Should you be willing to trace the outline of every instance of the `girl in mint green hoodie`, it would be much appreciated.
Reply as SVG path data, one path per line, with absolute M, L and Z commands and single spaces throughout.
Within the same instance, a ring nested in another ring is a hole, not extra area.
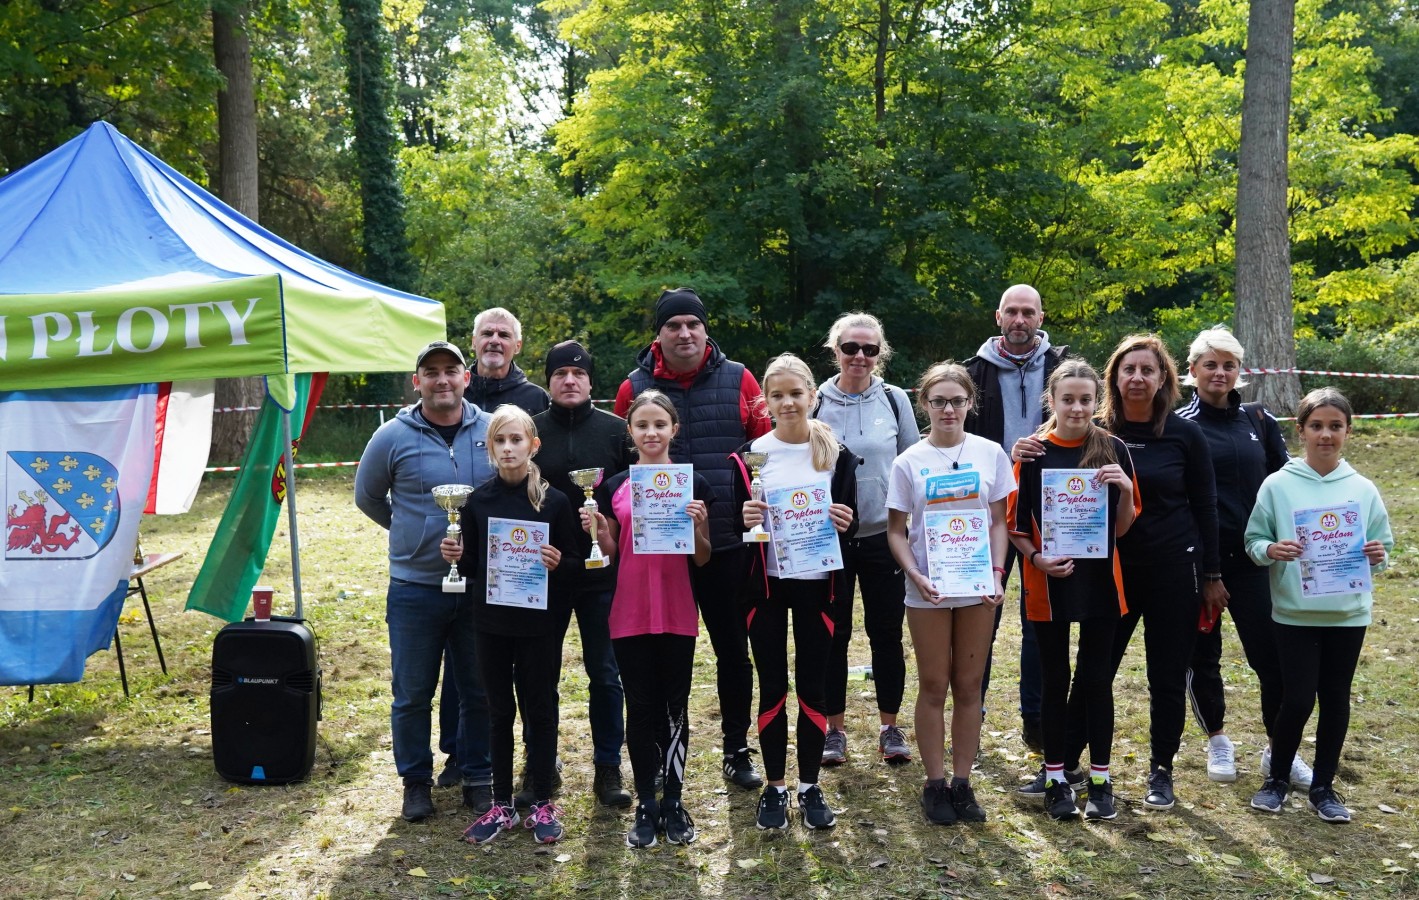
M 1321 576 L 1316 563 L 1303 558 L 1309 542 L 1339 540 L 1363 526 L 1364 541 L 1361 550 L 1372 571 L 1382 570 L 1393 539 L 1386 509 L 1374 484 L 1356 472 L 1340 455 L 1351 432 L 1352 409 L 1347 399 L 1335 388 L 1322 388 L 1305 395 L 1297 410 L 1297 426 L 1304 453 L 1264 480 L 1245 532 L 1246 551 L 1256 564 L 1270 567 L 1273 618 L 1282 671 L 1283 701 L 1274 726 L 1272 761 L 1261 790 L 1252 798 L 1252 808 L 1279 814 L 1291 788 L 1287 776 L 1313 708 L 1319 703 L 1314 771 L 1308 804 L 1324 822 L 1349 823 L 1351 815 L 1332 787 L 1349 722 L 1351 685 L 1374 601 L 1363 576 L 1335 591 Z

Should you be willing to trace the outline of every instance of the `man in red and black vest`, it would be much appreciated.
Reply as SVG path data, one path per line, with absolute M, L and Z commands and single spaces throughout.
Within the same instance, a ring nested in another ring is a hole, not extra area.
M 655 304 L 656 339 L 638 355 L 637 366 L 619 387 L 614 412 L 623 418 L 636 394 L 653 387 L 668 395 L 677 410 L 681 425 L 670 452 L 676 463 L 689 463 L 710 482 L 715 496 L 708 513 L 713 554 L 705 567 L 692 567 L 693 590 L 717 660 L 717 682 L 723 734 L 723 776 L 741 788 L 753 790 L 762 786 L 762 779 L 753 764 L 747 742 L 753 691 L 753 672 L 748 653 L 747 630 L 735 602 L 747 573 L 747 557 L 735 513 L 733 484 L 738 470 L 729 456 L 744 443 L 771 430 L 759 383 L 743 364 L 728 359 L 707 333 L 707 316 L 704 304 L 692 289 L 680 288 L 664 291 Z

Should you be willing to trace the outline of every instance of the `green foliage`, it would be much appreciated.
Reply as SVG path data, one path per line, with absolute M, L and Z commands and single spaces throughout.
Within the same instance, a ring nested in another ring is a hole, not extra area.
M 1419 375 L 1419 323 L 1412 319 L 1388 332 L 1351 330 L 1332 341 L 1307 336 L 1297 341 L 1297 368 L 1324 371 L 1344 371 Z M 1357 413 L 1394 413 L 1419 411 L 1419 380 L 1392 380 L 1369 378 L 1346 378 L 1334 376 L 1301 376 L 1302 391 L 1307 391 L 1324 386 L 1336 386 L 1345 393 Z

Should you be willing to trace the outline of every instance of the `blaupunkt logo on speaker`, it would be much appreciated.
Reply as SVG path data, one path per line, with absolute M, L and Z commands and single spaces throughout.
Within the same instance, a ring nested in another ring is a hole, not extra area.
M 103 456 L 79 451 L 15 451 L 6 452 L 4 492 L 7 515 L 5 556 L 6 560 L 87 559 L 97 555 L 112 539 L 121 516 L 117 467 Z

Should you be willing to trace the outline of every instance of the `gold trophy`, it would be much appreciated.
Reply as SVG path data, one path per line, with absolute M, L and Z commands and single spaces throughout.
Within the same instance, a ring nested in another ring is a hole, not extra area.
M 750 451 L 743 454 L 744 461 L 751 470 L 752 476 L 750 487 L 751 498 L 755 500 L 762 500 L 764 495 L 761 472 L 768 460 L 768 454 L 764 452 Z M 770 536 L 761 523 L 743 534 L 742 539 L 744 543 L 761 543 L 770 541 Z
M 433 487 L 432 494 L 437 504 L 446 511 L 449 523 L 445 534 L 450 537 L 459 538 L 462 532 L 460 525 L 460 510 L 474 490 L 474 486 L 463 484 L 446 484 Z M 449 572 L 442 583 L 442 591 L 452 593 L 464 593 L 466 589 L 466 580 L 460 576 L 456 563 L 450 566 Z
M 597 538 L 597 524 L 596 515 L 599 507 L 592 496 L 594 489 L 602 479 L 603 469 L 599 467 L 569 471 L 569 476 L 574 483 L 583 489 L 586 499 L 582 506 L 590 513 L 590 527 L 591 547 L 590 556 L 583 562 L 586 569 L 596 569 L 604 567 L 609 563 L 599 546 Z

